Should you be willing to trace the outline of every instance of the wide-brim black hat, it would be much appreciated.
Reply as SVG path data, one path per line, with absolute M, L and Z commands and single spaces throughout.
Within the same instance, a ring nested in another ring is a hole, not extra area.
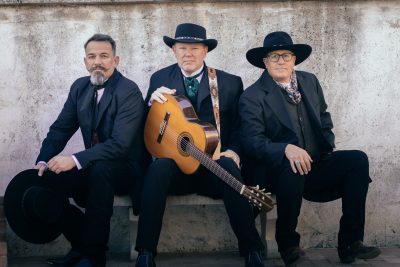
M 259 47 L 251 49 L 246 53 L 246 57 L 249 62 L 253 65 L 260 68 L 265 69 L 265 65 L 263 61 L 267 54 L 273 51 L 280 50 L 288 50 L 294 53 L 296 57 L 295 65 L 299 64 L 309 57 L 311 53 L 312 49 L 310 45 L 304 44 L 293 44 L 292 39 L 288 33 L 280 31 L 276 31 L 278 32 L 273 32 L 267 35 L 264 40 L 263 47 Z
M 208 52 L 212 51 L 217 45 L 218 41 L 214 39 L 207 39 L 206 34 L 206 29 L 202 26 L 190 23 L 184 23 L 177 26 L 175 34 L 175 38 L 173 38 L 166 36 L 163 37 L 165 44 L 171 47 L 177 42 L 182 43 L 201 43 L 205 44 L 208 48 Z
M 43 179 L 46 179 L 46 176 L 38 177 L 38 170 L 30 169 L 21 172 L 15 176 L 7 186 L 4 197 L 4 210 L 8 223 L 15 234 L 24 240 L 31 243 L 40 244 L 46 243 L 52 241 L 58 237 L 62 233 L 61 225 L 62 215 L 68 204 L 68 198 L 59 196 L 54 191 L 43 186 Z

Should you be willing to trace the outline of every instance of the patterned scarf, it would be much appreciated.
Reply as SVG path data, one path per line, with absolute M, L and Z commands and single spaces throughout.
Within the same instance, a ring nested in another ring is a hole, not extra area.
M 298 91 L 297 77 L 294 69 L 291 76 L 291 80 L 289 84 L 285 84 L 275 81 L 278 86 L 282 89 L 286 91 L 291 100 L 296 104 L 300 103 L 301 99 L 301 94 L 299 90 Z

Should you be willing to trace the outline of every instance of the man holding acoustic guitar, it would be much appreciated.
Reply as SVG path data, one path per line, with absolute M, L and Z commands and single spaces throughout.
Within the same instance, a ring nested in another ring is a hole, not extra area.
M 145 103 L 150 107 L 145 127 L 145 142 L 149 151 L 156 159 L 149 167 L 145 176 L 136 244 L 139 255 L 136 262 L 136 267 L 153 267 L 167 198 L 169 194 L 181 195 L 195 193 L 215 198 L 222 198 L 233 230 L 238 239 L 240 254 L 245 257 L 245 267 L 264 267 L 260 253 L 264 247 L 255 227 L 253 209 L 246 197 L 261 209 L 270 210 L 274 204 L 263 191 L 245 186 L 241 183 L 240 161 L 238 101 L 243 89 L 241 78 L 206 66 L 204 60 L 207 54 L 217 46 L 217 40 L 206 38 L 206 29 L 198 25 L 186 23 L 177 26 L 175 38 L 164 36 L 164 41 L 172 50 L 178 62 L 161 70 L 152 75 Z

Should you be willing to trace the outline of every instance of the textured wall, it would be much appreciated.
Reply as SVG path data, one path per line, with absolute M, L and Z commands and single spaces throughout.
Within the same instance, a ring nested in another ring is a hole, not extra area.
M 247 62 L 244 55 L 248 49 L 262 45 L 263 37 L 270 31 L 283 30 L 291 33 L 295 41 L 311 44 L 314 52 L 307 61 L 299 65 L 298 69 L 314 72 L 319 78 L 332 114 L 338 149 L 361 149 L 367 152 L 370 158 L 371 174 L 373 181 L 367 201 L 366 241 L 383 246 L 395 246 L 400 244 L 400 227 L 398 223 L 400 215 L 399 160 L 398 130 L 400 126 L 398 103 L 400 78 L 399 74 L 400 6 L 399 1 L 326 1 L 238 2 L 216 3 L 175 3 L 100 5 L 8 5 L 0 6 L 0 131 L 0 195 L 2 195 L 8 182 L 17 172 L 32 166 L 49 125 L 57 116 L 66 98 L 70 84 L 78 77 L 86 74 L 83 62 L 84 53 L 83 44 L 89 36 L 97 32 L 108 33 L 116 39 L 121 60 L 120 72 L 137 82 L 145 95 L 151 73 L 160 68 L 174 62 L 173 56 L 162 40 L 163 35 L 173 36 L 177 23 L 194 22 L 206 26 L 209 37 L 219 39 L 219 47 L 208 55 L 207 64 L 241 76 L 246 87 L 255 81 L 262 72 Z M 335 246 L 340 213 L 340 201 L 327 204 L 304 203 L 298 229 L 303 235 L 303 246 Z M 66 153 L 82 149 L 78 134 L 70 143 Z

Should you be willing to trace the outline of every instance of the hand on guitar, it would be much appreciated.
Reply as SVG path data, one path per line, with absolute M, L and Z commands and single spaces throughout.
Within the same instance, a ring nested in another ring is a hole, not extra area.
M 170 89 L 166 87 L 162 86 L 155 90 L 151 95 L 149 102 L 150 102 L 149 105 L 151 105 L 151 104 L 154 100 L 162 104 L 167 101 L 163 94 L 167 94 L 171 95 L 175 94 L 176 90 L 174 89 Z
M 229 149 L 223 152 L 221 152 L 220 156 L 222 156 L 230 158 L 235 162 L 239 169 L 240 167 L 240 157 L 232 150 Z

